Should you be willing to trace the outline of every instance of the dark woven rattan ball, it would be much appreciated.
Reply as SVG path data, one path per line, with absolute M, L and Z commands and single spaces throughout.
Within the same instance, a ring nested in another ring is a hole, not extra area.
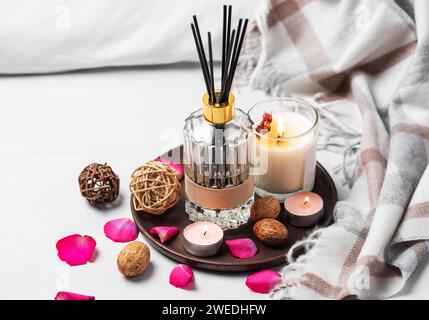
M 82 196 L 86 198 L 92 205 L 96 205 L 108 203 L 115 201 L 119 194 L 119 185 L 120 181 L 118 176 L 114 172 L 111 167 L 106 164 L 93 163 L 84 168 L 80 174 L 78 179 L 79 181 L 79 185 Z

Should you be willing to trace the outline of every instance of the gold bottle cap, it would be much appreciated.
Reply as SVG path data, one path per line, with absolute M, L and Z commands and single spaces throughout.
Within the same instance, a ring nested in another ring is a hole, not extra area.
M 227 104 L 221 104 L 217 103 L 214 105 L 210 102 L 208 93 L 205 93 L 203 97 L 203 109 L 204 115 L 206 120 L 216 125 L 222 125 L 232 120 L 235 114 L 234 106 L 235 98 L 231 92 L 229 95 Z M 216 90 L 216 94 L 220 93 Z

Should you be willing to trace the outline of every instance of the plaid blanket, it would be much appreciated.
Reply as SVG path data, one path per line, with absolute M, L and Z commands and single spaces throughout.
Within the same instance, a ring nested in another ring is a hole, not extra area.
M 362 117 L 362 132 L 358 154 L 358 167 L 349 198 L 336 204 L 335 223 L 328 228 L 315 230 L 308 238 L 295 245 L 288 254 L 289 263 L 283 270 L 283 281 L 272 293 L 276 299 L 341 299 L 351 295 L 366 299 L 386 298 L 399 292 L 416 267 L 426 257 L 429 247 L 429 167 L 429 0 L 342 1 L 328 0 L 267 0 L 254 22 L 246 40 L 241 71 L 252 87 L 260 89 L 277 96 L 295 94 L 311 95 L 322 105 L 321 112 L 332 103 L 342 104 L 344 108 L 358 108 Z M 295 259 L 293 250 L 303 244 L 307 252 Z

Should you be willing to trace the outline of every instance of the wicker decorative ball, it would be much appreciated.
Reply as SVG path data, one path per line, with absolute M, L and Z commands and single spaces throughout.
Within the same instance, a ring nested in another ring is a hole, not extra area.
M 176 204 L 181 199 L 181 186 L 174 169 L 167 165 L 156 161 L 150 161 L 136 169 L 133 173 L 131 177 L 130 189 L 133 196 L 132 200 L 135 211 L 143 211 L 150 214 L 159 215 L 163 213 Z
M 81 195 L 87 199 L 92 205 L 96 205 L 103 204 L 115 201 L 119 194 L 119 187 L 120 179 L 114 172 L 111 167 L 106 164 L 93 163 L 84 168 L 78 178 Z

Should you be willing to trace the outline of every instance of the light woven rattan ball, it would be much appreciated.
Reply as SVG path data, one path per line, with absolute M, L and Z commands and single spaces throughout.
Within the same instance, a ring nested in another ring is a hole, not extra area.
M 181 186 L 174 169 L 167 165 L 156 161 L 150 161 L 136 169 L 133 173 L 131 177 L 130 189 L 133 196 L 132 200 L 135 211 L 143 211 L 150 214 L 159 215 L 163 213 L 176 204 L 180 200 L 181 194 Z
M 120 181 L 118 176 L 114 172 L 111 167 L 106 164 L 92 163 L 83 169 L 78 178 L 81 195 L 87 199 L 92 205 L 96 205 L 108 203 L 115 201 L 119 194 L 119 185 Z

